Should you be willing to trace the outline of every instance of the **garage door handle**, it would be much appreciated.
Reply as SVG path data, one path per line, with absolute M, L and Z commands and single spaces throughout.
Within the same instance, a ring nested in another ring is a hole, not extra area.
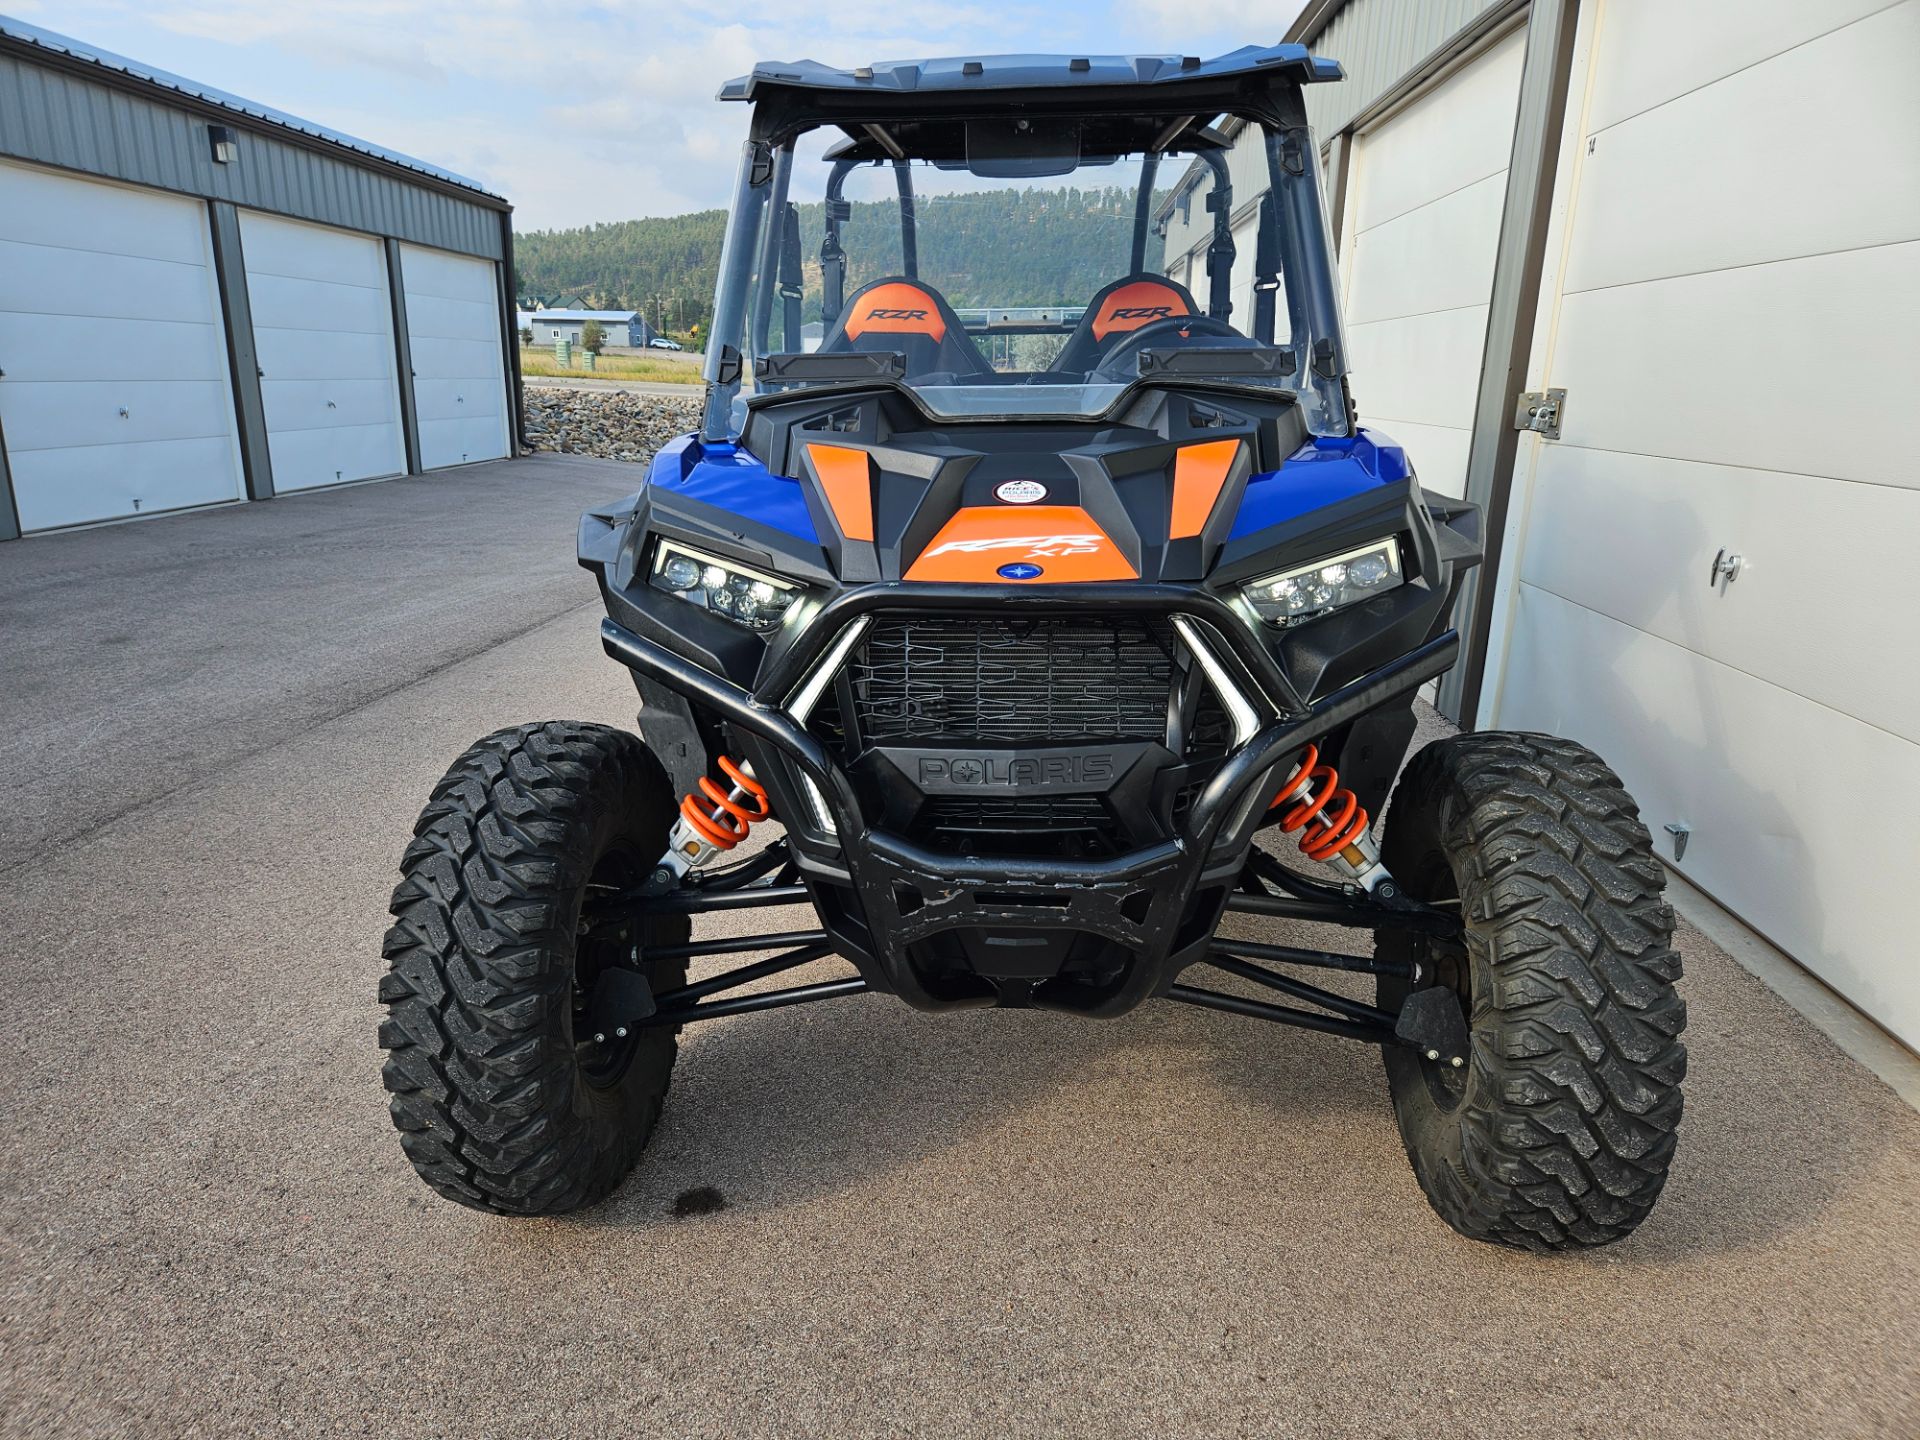
M 1743 556 L 1737 553 L 1731 553 L 1722 547 L 1717 553 L 1710 570 L 1709 589 L 1732 583 L 1737 577 L 1743 565 Z

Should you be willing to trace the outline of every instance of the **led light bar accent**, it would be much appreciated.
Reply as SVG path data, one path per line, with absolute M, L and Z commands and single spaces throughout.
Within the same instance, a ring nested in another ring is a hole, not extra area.
M 789 697 L 786 709 L 798 723 L 805 724 L 814 707 L 837 675 L 847 656 L 870 622 L 863 616 L 849 622 Z
M 1226 712 L 1233 728 L 1235 746 L 1245 745 L 1259 732 L 1260 717 L 1239 688 L 1202 633 L 1202 627 L 1186 615 L 1175 614 L 1172 623 L 1192 654 Z

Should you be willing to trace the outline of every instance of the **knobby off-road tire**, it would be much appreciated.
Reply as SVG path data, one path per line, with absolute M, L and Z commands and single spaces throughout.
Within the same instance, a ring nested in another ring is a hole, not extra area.
M 579 921 L 588 893 L 642 881 L 665 848 L 675 806 L 663 768 L 635 736 L 597 725 L 547 721 L 497 732 L 471 746 L 435 787 L 404 856 L 383 950 L 390 967 L 378 990 L 389 1014 L 379 1032 L 391 1112 L 406 1154 L 426 1183 L 451 1200 L 492 1212 L 522 1215 L 563 1213 L 602 1200 L 633 1167 L 660 1115 L 677 1047 L 672 1027 L 636 1028 L 627 1039 L 595 1043 L 584 1007 L 601 966 L 634 966 L 632 946 L 640 944 L 640 967 L 656 993 L 685 983 L 686 961 L 648 962 L 647 948 L 686 942 L 690 922 L 684 917 L 654 918 L 644 933 L 583 937 Z
M 1674 987 L 1682 967 L 1671 942 L 1674 921 L 1649 836 L 1619 778 L 1591 750 L 1545 735 L 1491 732 L 1455 737 L 1421 750 L 1399 780 L 1388 814 L 1381 858 L 1414 897 L 1461 908 L 1465 944 L 1379 932 L 1378 954 L 1419 964 L 1420 980 L 1381 977 L 1378 1004 L 1396 1013 L 1411 985 L 1450 984 L 1461 994 L 1472 1033 L 1471 1057 L 1463 1070 L 1401 1046 L 1385 1048 L 1389 1088 L 1406 1150 L 1433 1209 L 1465 1236 L 1539 1252 L 1608 1245 L 1630 1234 L 1652 1209 L 1665 1183 L 1682 1111 L 1685 1005 Z

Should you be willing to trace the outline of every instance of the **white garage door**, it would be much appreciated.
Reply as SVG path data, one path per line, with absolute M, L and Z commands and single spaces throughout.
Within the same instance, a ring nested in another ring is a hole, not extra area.
M 223 325 L 213 269 L 208 211 L 202 202 L 0 163 L 0 411 L 21 527 L 31 531 L 237 499 L 243 491 Z
M 1405 446 L 1425 489 L 1451 495 L 1462 495 L 1523 61 L 1523 36 L 1517 32 L 1445 79 L 1438 88 L 1355 142 L 1349 180 L 1350 210 L 1342 263 L 1347 328 L 1360 419 Z
M 1920 968 L 1913 965 L 1912 896 L 1920 843 L 1920 566 L 1920 478 L 1910 444 L 1920 333 L 1909 321 L 1920 289 L 1920 98 L 1910 74 L 1920 47 L 1920 3 L 1837 0 L 1751 7 L 1736 0 L 1609 0 L 1585 99 L 1561 281 L 1540 321 L 1552 347 L 1529 384 L 1568 388 L 1562 440 L 1535 445 L 1518 574 L 1497 724 L 1559 731 L 1595 745 L 1628 780 L 1665 855 L 1668 823 L 1692 829 L 1680 870 L 1911 1044 L 1920 1044 Z M 1710 586 L 1709 569 L 1722 549 L 1745 557 L 1737 580 Z
M 377 239 L 330 228 L 244 211 L 239 219 L 275 490 L 282 492 L 403 473 L 406 467 L 391 306 L 383 247 Z
M 409 245 L 403 247 L 402 267 L 423 469 L 505 457 L 509 452 L 503 344 L 495 263 Z

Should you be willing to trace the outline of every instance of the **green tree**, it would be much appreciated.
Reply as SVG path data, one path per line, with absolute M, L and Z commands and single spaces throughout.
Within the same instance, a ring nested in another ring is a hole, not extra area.
M 588 319 L 584 324 L 582 334 L 582 348 L 596 356 L 600 354 L 606 341 L 606 333 L 600 322 Z
M 1135 192 L 1122 186 L 1008 189 L 920 198 L 920 272 L 957 306 L 1079 303 L 1127 269 Z M 649 295 L 678 296 L 678 315 L 694 334 L 708 329 L 725 225 L 725 211 L 713 210 L 515 236 L 516 270 L 531 294 L 559 296 L 555 304 L 586 309 L 629 309 Z M 856 201 L 841 234 L 848 254 L 846 289 L 901 270 L 898 205 L 892 201 Z M 816 202 L 800 204 L 806 320 L 819 320 L 823 207 Z M 1145 263 L 1150 271 L 1160 263 L 1161 239 L 1151 236 Z

